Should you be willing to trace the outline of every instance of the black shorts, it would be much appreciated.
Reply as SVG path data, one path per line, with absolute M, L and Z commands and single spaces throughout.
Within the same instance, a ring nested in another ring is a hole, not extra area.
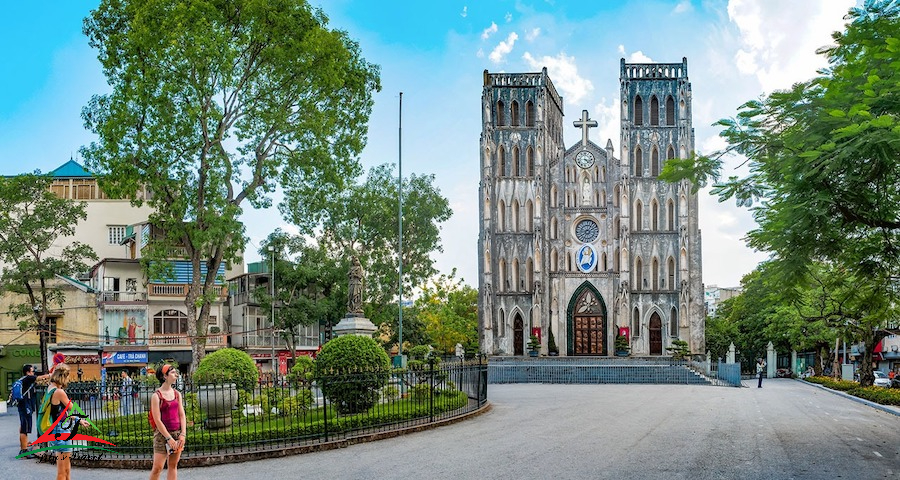
M 18 409 L 20 422 L 20 434 L 29 434 L 32 432 L 33 424 L 33 413 L 26 413 L 26 406 L 23 404 L 18 405 Z

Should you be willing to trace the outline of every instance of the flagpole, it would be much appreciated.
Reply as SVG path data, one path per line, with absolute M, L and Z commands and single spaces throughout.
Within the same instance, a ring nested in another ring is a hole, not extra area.
M 398 320 L 398 354 L 402 363 L 403 347 L 403 338 L 402 334 L 403 322 L 403 282 L 402 278 L 403 274 L 403 222 L 402 218 L 403 210 L 402 179 L 402 92 L 400 92 L 399 103 L 398 144 L 398 192 L 399 200 L 398 223 L 399 249 L 398 255 L 399 263 L 398 288 L 399 293 L 398 306 L 399 315 Z

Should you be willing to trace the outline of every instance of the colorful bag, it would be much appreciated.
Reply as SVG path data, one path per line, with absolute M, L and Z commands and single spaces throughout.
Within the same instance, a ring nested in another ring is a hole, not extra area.
M 157 427 L 152 413 L 152 407 L 148 409 L 148 420 L 151 431 L 156 431 Z M 159 390 L 156 390 L 157 397 L 158 395 L 161 403 L 162 402 L 162 398 L 161 394 Z
M 56 388 L 52 388 L 45 393 L 38 411 L 37 432 L 39 437 L 50 430 L 53 425 L 54 420 L 52 419 L 50 414 L 51 406 L 51 400 Z

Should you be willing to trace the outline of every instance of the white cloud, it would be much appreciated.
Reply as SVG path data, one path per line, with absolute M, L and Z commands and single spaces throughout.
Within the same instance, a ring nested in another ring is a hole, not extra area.
M 498 27 L 496 23 L 492 22 L 491 25 L 482 32 L 481 37 L 482 40 L 487 40 L 490 36 L 498 31 Z
M 824 45 L 832 43 L 831 32 L 844 29 L 843 15 L 855 4 L 854 0 L 836 0 L 821 2 L 786 3 L 780 0 L 730 0 L 727 8 L 729 19 L 739 28 L 741 45 L 734 57 L 734 62 L 740 72 L 746 75 L 755 75 L 765 92 L 788 88 L 794 83 L 814 77 L 817 70 L 827 65 L 824 57 L 815 54 L 815 50 Z
M 476 57 L 479 58 L 483 58 L 484 56 L 484 52 L 482 48 L 479 48 L 476 54 Z
M 464 18 L 467 16 L 467 6 L 464 6 L 462 11 L 460 15 Z
M 505 20 L 508 24 L 509 23 L 512 21 L 512 14 L 508 12 L 507 12 L 505 16 Z
M 647 56 L 641 51 L 633 52 L 629 57 L 627 61 L 629 63 L 655 63 L 651 58 Z
M 578 70 L 574 55 L 570 57 L 563 52 L 555 57 L 546 56 L 536 59 L 527 51 L 522 58 L 528 63 L 530 67 L 536 70 L 546 67 L 550 76 L 553 80 L 554 84 L 560 91 L 565 98 L 567 102 L 575 104 L 589 92 L 594 88 L 590 81 L 578 75 Z
M 605 97 L 594 107 L 594 112 L 590 112 L 592 118 L 598 122 L 597 135 L 594 142 L 602 148 L 605 148 L 608 140 L 612 141 L 615 150 L 615 154 L 618 158 L 619 155 L 621 110 L 619 107 L 619 98 L 613 98 L 609 103 Z
M 525 37 L 527 41 L 532 42 L 540 36 L 541 30 L 541 29 L 536 27 L 529 32 L 528 33 L 527 32 Z
M 513 32 L 509 34 L 506 40 L 499 43 L 490 54 L 489 57 L 494 63 L 499 63 L 503 60 L 505 56 L 511 52 L 518 37 L 517 33 Z
M 690 0 L 683 0 L 677 4 L 673 11 L 674 14 L 679 14 L 689 12 L 693 10 L 693 7 Z
M 627 63 L 655 63 L 651 58 L 647 56 L 641 51 L 637 51 L 632 53 L 628 55 L 624 45 L 620 44 L 617 48 L 618 54 L 626 58 Z

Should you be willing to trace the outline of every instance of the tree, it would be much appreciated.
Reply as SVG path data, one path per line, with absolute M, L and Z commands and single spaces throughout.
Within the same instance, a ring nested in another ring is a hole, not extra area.
M 477 290 L 455 278 L 455 268 L 450 275 L 442 275 L 424 286 L 421 294 L 414 304 L 420 318 L 425 325 L 426 334 L 437 351 L 446 354 L 453 354 L 457 343 L 467 346 L 478 343 Z
M 367 120 L 372 108 L 372 92 L 380 89 L 378 68 L 362 59 L 359 47 L 345 32 L 329 29 L 326 14 L 301 0 L 104 0 L 84 21 L 84 32 L 97 50 L 112 93 L 94 96 L 82 113 L 87 128 L 99 139 L 81 150 L 88 166 L 99 175 L 101 186 L 108 194 L 143 201 L 133 194 L 145 185 L 152 194 L 146 201 L 156 210 L 148 220 L 162 232 L 141 254 L 153 265 L 166 264 L 173 248 L 183 249 L 192 266 L 192 279 L 185 301 L 189 319 L 188 332 L 192 339 L 193 371 L 205 353 L 205 336 L 196 334 L 206 325 L 211 305 L 220 292 L 213 275 L 201 276 L 201 263 L 214 273 L 222 263 L 238 261 L 247 239 L 239 217 L 247 203 L 259 209 L 272 205 L 268 195 L 283 185 L 288 197 L 303 189 L 317 191 L 324 197 L 358 172 L 356 157 L 365 145 Z
M 711 190 L 723 201 L 734 197 L 740 205 L 750 206 L 759 201 L 753 211 L 758 227 L 748 234 L 750 246 L 772 253 L 784 285 L 791 288 L 803 285 L 817 264 L 859 284 L 828 285 L 827 291 L 842 307 L 834 312 L 844 317 L 842 321 L 829 320 L 829 324 L 859 322 L 855 330 L 865 345 L 864 369 L 870 368 L 873 348 L 884 336 L 897 330 L 884 327 L 896 323 L 891 306 L 898 302 L 897 273 L 900 269 L 900 86 L 896 72 L 900 71 L 900 4 L 895 0 L 867 0 L 863 7 L 850 9 L 846 31 L 833 34 L 835 45 L 820 49 L 830 64 L 818 77 L 743 105 L 735 119 L 719 120 L 729 147 L 720 152 L 675 162 L 665 167 L 664 178 L 673 181 L 687 178 L 695 182 L 695 187 L 710 179 L 717 180 L 723 156 L 734 152 L 746 157 L 750 173 L 743 178 L 733 177 Z M 871 376 L 863 370 L 861 384 L 871 384 Z
M 11 304 L 10 314 L 18 321 L 21 330 L 38 330 L 42 370 L 47 372 L 47 335 L 49 331 L 47 316 L 48 310 L 55 305 L 62 308 L 66 295 L 55 277 L 87 272 L 88 266 L 86 261 L 98 259 L 91 247 L 81 242 L 66 242 L 64 238 L 73 235 L 78 222 L 86 218 L 84 203 L 60 198 L 50 191 L 52 177 L 36 173 L 0 178 L 0 261 L 3 265 L 0 275 L 0 291 L 25 295 L 25 302 Z M 59 250 L 59 244 L 66 244 L 63 248 Z
M 377 326 L 396 317 L 396 310 L 399 242 L 397 222 L 398 208 L 397 178 L 392 165 L 386 164 L 372 168 L 364 181 L 352 184 L 320 206 L 313 201 L 296 203 L 288 202 L 282 210 L 286 217 L 304 231 L 322 230 L 317 243 L 348 261 L 351 256 L 358 255 L 365 270 L 365 313 Z M 449 219 L 452 213 L 448 201 L 434 184 L 434 175 L 413 175 L 403 179 L 404 204 L 403 213 L 403 277 L 404 291 L 408 292 L 437 273 L 433 265 L 432 252 L 441 251 L 439 224 Z
M 302 237 L 294 237 L 276 229 L 260 251 L 261 255 L 270 257 L 274 253 L 268 249 L 275 246 L 275 298 L 276 304 L 274 325 L 282 331 L 281 335 L 286 341 L 293 360 L 297 362 L 295 339 L 299 333 L 298 327 L 318 324 L 335 325 L 346 312 L 347 282 L 347 268 L 336 259 L 328 256 L 326 251 L 319 246 L 307 244 Z M 272 301 L 271 289 L 256 292 L 260 306 L 267 311 L 271 311 Z

